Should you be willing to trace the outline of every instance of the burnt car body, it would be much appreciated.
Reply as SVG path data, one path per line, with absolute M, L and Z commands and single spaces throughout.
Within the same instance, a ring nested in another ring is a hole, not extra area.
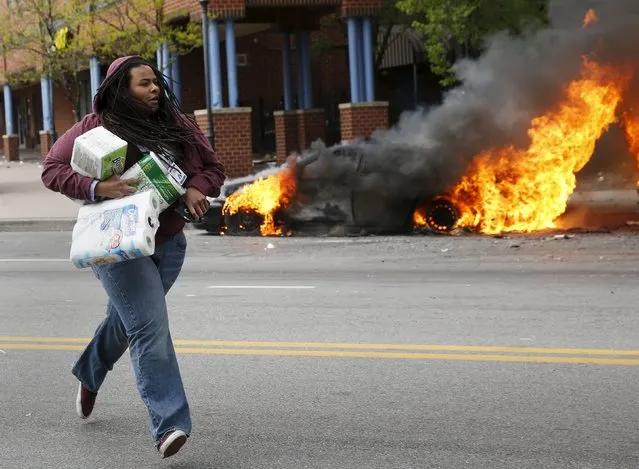
M 326 233 L 338 229 L 345 234 L 399 234 L 415 231 L 413 215 L 418 208 L 426 220 L 425 229 L 432 232 L 447 233 L 453 231 L 458 218 L 457 210 L 451 202 L 438 194 L 424 191 L 417 196 L 401 196 L 396 192 L 380 189 L 380 185 L 366 183 L 380 175 L 371 155 L 378 149 L 372 140 L 348 144 L 340 144 L 319 150 L 310 150 L 296 159 L 292 166 L 296 176 L 297 193 L 292 203 L 276 212 L 273 218 L 282 226 L 285 233 L 294 232 Z M 211 200 L 210 210 L 200 222 L 194 224 L 195 228 L 203 229 L 211 233 L 224 233 L 228 235 L 259 235 L 263 217 L 258 213 L 248 210 L 231 215 L 223 213 L 224 203 L 231 194 L 262 177 L 267 177 L 286 168 L 288 164 L 267 169 L 253 175 L 227 180 L 221 190 L 220 196 Z

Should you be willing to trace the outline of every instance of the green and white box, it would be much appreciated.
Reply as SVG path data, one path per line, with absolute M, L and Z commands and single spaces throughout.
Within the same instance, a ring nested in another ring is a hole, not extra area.
M 127 149 L 127 142 L 120 138 L 101 126 L 93 129 L 81 135 L 75 139 L 71 161 L 72 168 L 79 174 L 101 180 L 105 180 L 116 174 L 122 174 L 125 166 Z
M 142 192 L 148 190 L 153 190 L 158 195 L 161 213 L 175 202 L 185 193 L 185 189 L 169 174 L 168 167 L 152 152 L 142 158 L 122 175 L 122 179 L 137 179 L 140 181 L 137 187 L 137 192 Z

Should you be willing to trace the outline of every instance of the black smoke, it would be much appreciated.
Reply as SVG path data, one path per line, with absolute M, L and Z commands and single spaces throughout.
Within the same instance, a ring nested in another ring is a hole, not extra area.
M 548 6 L 549 25 L 542 28 L 533 28 L 516 38 L 502 32 L 488 38 L 484 54 L 475 60 L 462 60 L 456 64 L 456 74 L 462 84 L 449 92 L 438 107 L 403 114 L 395 127 L 375 134 L 372 141 L 359 143 L 362 152 L 366 154 L 366 176 L 362 178 L 354 161 L 336 157 L 319 142 L 311 150 L 320 154 L 315 170 L 336 183 L 366 190 L 375 188 L 379 191 L 414 198 L 444 193 L 462 177 L 473 157 L 484 150 L 504 146 L 525 147 L 529 144 L 527 132 L 532 119 L 549 111 L 562 99 L 566 84 L 580 76 L 583 57 L 588 55 L 600 63 L 631 67 L 637 71 L 639 34 L 639 0 L 551 0 Z M 598 20 L 587 28 L 583 27 L 584 16 L 590 7 L 595 10 Z M 633 80 L 627 102 L 639 91 L 638 80 Z

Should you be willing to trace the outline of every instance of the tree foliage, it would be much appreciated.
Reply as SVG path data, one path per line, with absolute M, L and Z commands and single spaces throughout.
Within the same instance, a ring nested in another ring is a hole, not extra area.
M 486 38 L 492 34 L 503 31 L 513 34 L 520 34 L 524 28 L 535 27 L 546 22 L 546 0 L 397 0 L 396 5 L 399 10 L 413 17 L 412 26 L 424 36 L 424 43 L 433 72 L 442 77 L 442 84 L 449 85 L 455 82 L 454 71 L 454 63 L 461 58 L 475 56 L 480 53 Z
M 180 54 L 186 54 L 194 48 L 202 45 L 201 23 L 186 21 L 175 24 L 164 13 L 165 0 L 112 0 L 110 6 L 97 9 L 90 15 L 94 30 L 92 45 L 101 57 L 114 57 L 135 54 L 151 60 L 155 57 L 156 51 L 161 43 L 168 43 L 171 51 Z M 178 18 L 189 16 L 186 12 L 178 12 L 173 15 Z
M 185 21 L 177 25 L 168 21 L 164 13 L 164 0 L 21 0 L 0 12 L 0 42 L 5 65 L 4 81 L 10 84 L 17 84 L 38 82 L 43 75 L 48 76 L 62 88 L 65 96 L 73 106 L 75 120 L 79 119 L 80 95 L 80 81 L 88 68 L 90 57 L 97 56 L 104 64 L 121 55 L 138 54 L 148 59 L 154 59 L 158 46 L 162 43 L 168 43 L 171 51 L 183 54 L 202 44 L 201 25 L 196 22 Z M 6 64 L 11 64 L 8 72 Z

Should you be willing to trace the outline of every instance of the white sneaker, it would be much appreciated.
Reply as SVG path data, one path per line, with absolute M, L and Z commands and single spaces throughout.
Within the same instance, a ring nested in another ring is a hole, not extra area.
M 157 447 L 159 452 L 162 456 L 162 458 L 167 458 L 177 453 L 185 443 L 188 437 L 184 431 L 180 430 L 175 430 L 165 434 L 163 438 L 158 442 Z

